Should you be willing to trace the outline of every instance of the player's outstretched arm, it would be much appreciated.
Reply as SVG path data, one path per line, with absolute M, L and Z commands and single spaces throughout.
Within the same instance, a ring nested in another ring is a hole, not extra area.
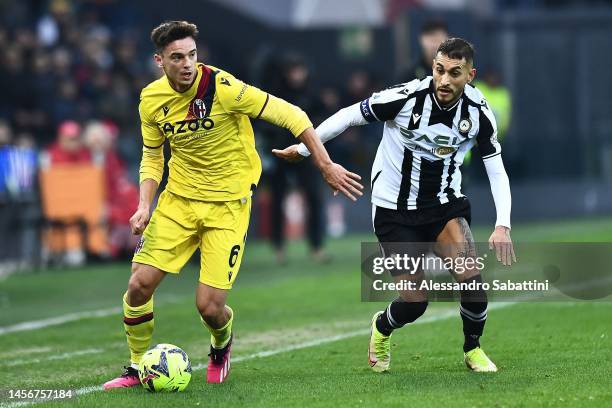
M 360 102 L 342 109 L 327 119 L 316 128 L 316 133 L 323 144 L 336 137 L 350 127 L 364 125 L 368 123 L 361 113 L 360 106 Z M 298 162 L 311 154 L 309 147 L 304 143 L 297 145 L 293 145 L 281 150 L 273 149 L 273 154 L 290 162 Z
M 355 202 L 358 197 L 362 196 L 363 185 L 359 183 L 360 176 L 347 170 L 342 166 L 336 163 L 332 162 L 327 152 L 313 128 L 309 127 L 297 137 L 312 153 L 312 158 L 315 165 L 320 171 L 324 179 L 336 194 L 340 192 Z
M 500 153 L 492 157 L 483 160 L 489 180 L 497 214 L 496 226 L 489 239 L 489 248 L 495 251 L 497 259 L 504 265 L 508 266 L 517 261 L 510 235 L 510 228 L 511 196 L 509 180 Z
M 356 200 L 356 196 L 361 196 L 363 187 L 358 181 L 360 177 L 353 173 L 349 172 L 341 166 L 332 162 L 314 130 L 308 117 L 300 108 L 272 95 L 246 84 L 227 73 L 223 73 L 217 77 L 221 81 L 217 87 L 220 102 L 226 111 L 245 114 L 254 119 L 261 119 L 275 125 L 286 129 L 315 151 L 314 163 L 318 167 L 326 181 L 335 192 L 341 192 L 351 199 Z M 276 155 L 290 161 L 298 161 L 291 158 L 300 159 L 290 147 L 279 155 L 280 151 L 273 151 Z M 297 150 L 297 144 L 292 148 Z

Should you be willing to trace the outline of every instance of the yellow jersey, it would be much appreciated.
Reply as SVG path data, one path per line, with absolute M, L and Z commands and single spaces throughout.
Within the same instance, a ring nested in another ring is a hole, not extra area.
M 248 196 L 259 180 L 261 173 L 261 163 L 255 147 L 254 135 L 250 120 L 260 118 L 287 129 L 296 137 L 312 125 L 306 114 L 299 108 L 243 82 L 226 72 L 214 67 L 198 63 L 197 76 L 191 87 L 183 92 L 174 91 L 165 75 L 142 89 L 139 107 L 143 145 L 143 154 L 140 171 L 141 182 L 147 179 L 153 179 L 159 183 L 163 174 L 163 145 L 168 139 L 171 150 L 167 190 L 182 197 L 203 201 L 230 201 Z

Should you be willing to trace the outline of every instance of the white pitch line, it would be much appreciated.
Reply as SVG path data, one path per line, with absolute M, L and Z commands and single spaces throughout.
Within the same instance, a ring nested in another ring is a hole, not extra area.
M 11 361 L 5 364 L 0 364 L 0 367 L 12 367 L 20 365 L 31 364 L 39 363 L 45 361 L 53 361 L 66 359 L 84 355 L 93 354 L 99 353 L 105 351 L 105 349 L 95 348 L 89 348 L 91 349 L 86 349 L 54 355 L 48 357 L 31 359 L 24 359 Z
M 21 322 L 13 325 L 0 327 L 0 336 L 16 332 L 36 330 L 80 320 L 90 318 L 102 318 L 123 313 L 122 307 L 114 307 L 112 308 L 102 309 L 90 311 L 71 313 L 54 317 L 38 320 Z M 164 304 L 174 303 L 178 302 L 183 298 L 176 296 L 166 296 L 160 301 Z
M 14 357 L 15 355 L 28 354 L 46 353 L 52 350 L 52 348 L 48 346 L 43 347 L 31 347 L 16 349 L 9 351 L 5 351 L 0 353 L 0 360 L 10 357 Z
M 288 352 L 317 346 L 345 339 L 368 334 L 370 329 L 361 329 L 332 336 L 304 342 L 267 351 L 259 352 L 237 357 L 231 361 L 235 363 L 271 356 Z M 440 321 L 459 315 L 457 309 L 449 309 L 440 313 L 425 317 L 418 320 L 412 324 L 421 324 Z M 77 395 L 84 395 L 99 391 L 104 391 L 101 385 L 80 388 L 73 391 Z M 7 404 L 0 403 L 0 408 L 14 408 L 27 405 L 40 403 L 46 401 L 23 401 Z M 500 309 L 517 304 L 517 302 L 504 302 L 502 303 L 493 303 L 489 305 L 489 310 Z M 193 367 L 193 371 L 199 371 L 207 366 L 204 364 L 199 364 Z
M 73 313 L 45 319 L 23 322 L 8 326 L 0 327 L 0 336 L 15 332 L 36 330 L 52 326 L 59 325 L 88 318 L 100 318 L 122 313 L 122 307 L 114 307 L 114 308 L 95 310 L 97 311 L 92 311 Z

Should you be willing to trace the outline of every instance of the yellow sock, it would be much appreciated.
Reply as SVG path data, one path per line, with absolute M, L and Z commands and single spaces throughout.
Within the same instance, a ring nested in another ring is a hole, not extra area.
M 131 362 L 134 364 L 139 364 L 142 357 L 148 349 L 151 341 L 154 326 L 153 311 L 153 297 L 144 305 L 133 307 L 127 304 L 127 291 L 123 298 L 124 325 L 131 356 Z
M 232 326 L 234 314 L 232 309 L 228 305 L 224 306 L 230 311 L 230 317 L 228 321 L 222 328 L 216 329 L 211 327 L 201 318 L 203 324 L 207 327 L 211 334 L 211 343 L 213 347 L 219 349 L 225 347 L 228 343 L 230 339 L 232 331 Z

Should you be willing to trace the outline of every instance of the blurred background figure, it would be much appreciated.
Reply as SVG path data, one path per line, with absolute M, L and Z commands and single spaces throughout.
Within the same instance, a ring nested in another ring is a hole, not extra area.
M 323 249 L 323 221 L 324 205 L 321 194 L 320 178 L 316 169 L 310 161 L 306 160 L 297 165 L 293 165 L 281 160 L 275 160 L 269 175 L 271 193 L 272 229 L 272 240 L 276 253 L 277 263 L 282 264 L 287 262 L 285 247 L 285 227 L 288 215 L 295 215 L 299 208 L 294 208 L 289 211 L 285 211 L 285 204 L 299 206 L 299 201 L 291 200 L 285 200 L 291 187 L 298 189 L 303 194 L 307 221 L 306 225 L 308 241 L 313 258 L 320 262 L 325 262 L 330 259 Z M 270 89 L 271 93 L 287 101 L 300 107 L 306 112 L 314 112 L 317 108 L 316 96 L 312 92 L 310 85 L 310 72 L 303 58 L 296 54 L 288 54 L 282 59 L 278 84 L 274 89 Z M 283 148 L 293 143 L 287 131 L 277 127 L 269 127 L 266 131 L 270 145 Z
M 55 263 L 76 266 L 83 264 L 87 260 L 87 256 L 104 259 L 108 257 L 107 227 L 108 215 L 102 201 L 106 195 L 106 171 L 115 172 L 117 159 L 107 152 L 112 144 L 111 136 L 104 126 L 95 124 L 88 127 L 88 137 L 91 149 L 84 143 L 81 126 L 76 121 L 64 121 L 59 125 L 56 141 L 41 156 L 43 200 L 43 215 L 46 226 L 42 259 L 45 264 L 49 259 Z M 100 197 L 95 203 L 88 202 L 94 197 Z
M 75 121 L 70 120 L 61 123 L 58 128 L 56 141 L 43 153 L 42 162 L 43 167 L 65 164 L 78 164 L 91 163 L 91 152 L 84 146 L 81 135 L 81 126 Z
M 317 107 L 313 113 L 313 120 L 317 126 L 342 108 L 342 96 L 336 87 L 330 84 L 321 87 L 318 97 Z M 343 200 L 335 200 L 327 203 L 326 231 L 329 236 L 336 238 L 344 235 L 346 231 L 345 208 L 346 202 Z M 326 148 L 334 161 L 346 167 L 350 167 L 352 164 L 351 152 L 355 150 L 355 137 L 351 137 L 344 135 L 346 137 L 338 138 L 326 144 Z
M 12 131 L 8 123 L 0 120 L 0 268 L 16 269 L 31 267 L 38 257 L 38 247 L 37 222 L 39 218 L 39 202 L 37 180 L 38 156 L 32 136 L 22 131 L 13 141 Z
M 346 130 L 341 137 L 336 138 L 332 143 L 341 143 L 345 145 L 350 153 L 349 160 L 345 165 L 352 166 L 360 175 L 367 177 L 371 170 L 371 164 L 377 147 L 380 140 L 380 136 L 382 131 L 382 123 L 377 123 L 370 126 L 356 127 L 352 127 Z M 375 78 L 371 70 L 364 68 L 358 68 L 351 71 L 347 77 L 344 87 L 342 106 L 348 106 L 362 101 L 370 97 L 374 91 L 375 92 L 383 88 L 383 84 Z
M 475 80 L 473 83 L 483 94 L 496 119 L 498 133 L 497 138 L 501 144 L 504 140 L 511 122 L 512 100 L 510 90 L 501 82 L 501 74 L 492 68 L 488 68 L 482 72 L 478 72 Z M 470 180 L 477 176 L 480 171 L 481 164 L 479 158 L 475 160 L 480 164 L 472 165 L 472 151 L 469 151 L 464 158 L 463 166 L 466 170 L 464 174 L 464 185 L 467 191 L 470 184 Z
M 497 123 L 498 133 L 498 139 L 501 143 L 506 135 L 511 122 L 512 104 L 512 98 L 509 88 L 503 84 L 501 74 L 495 69 L 489 68 L 482 73 L 478 73 L 474 85 L 482 92 L 494 114 Z
M 110 122 L 91 121 L 85 126 L 84 135 L 85 146 L 89 149 L 93 164 L 103 169 L 105 182 L 105 196 L 106 220 L 109 229 L 108 236 L 109 251 L 112 258 L 126 258 L 131 255 L 138 241 L 139 237 L 132 234 L 129 225 L 129 219 L 136 209 L 139 197 L 138 185 L 130 181 L 126 166 L 116 151 L 115 142 L 118 132 L 117 127 Z
M 14 249 L 13 245 L 14 241 L 11 235 L 16 226 L 13 221 L 18 213 L 18 208 L 11 200 L 10 193 L 12 173 L 11 169 L 12 133 L 11 129 L 5 121 L 0 121 L 0 272 L 4 273 L 8 272 L 15 267 L 14 263 L 15 259 Z
M 412 81 L 414 79 L 422 79 L 432 74 L 433 59 L 440 44 L 447 39 L 449 35 L 447 25 L 445 21 L 440 19 L 433 19 L 425 22 L 422 26 L 419 37 L 420 51 L 421 54 L 418 60 L 414 64 L 403 70 L 397 75 L 395 83 L 390 85 Z

